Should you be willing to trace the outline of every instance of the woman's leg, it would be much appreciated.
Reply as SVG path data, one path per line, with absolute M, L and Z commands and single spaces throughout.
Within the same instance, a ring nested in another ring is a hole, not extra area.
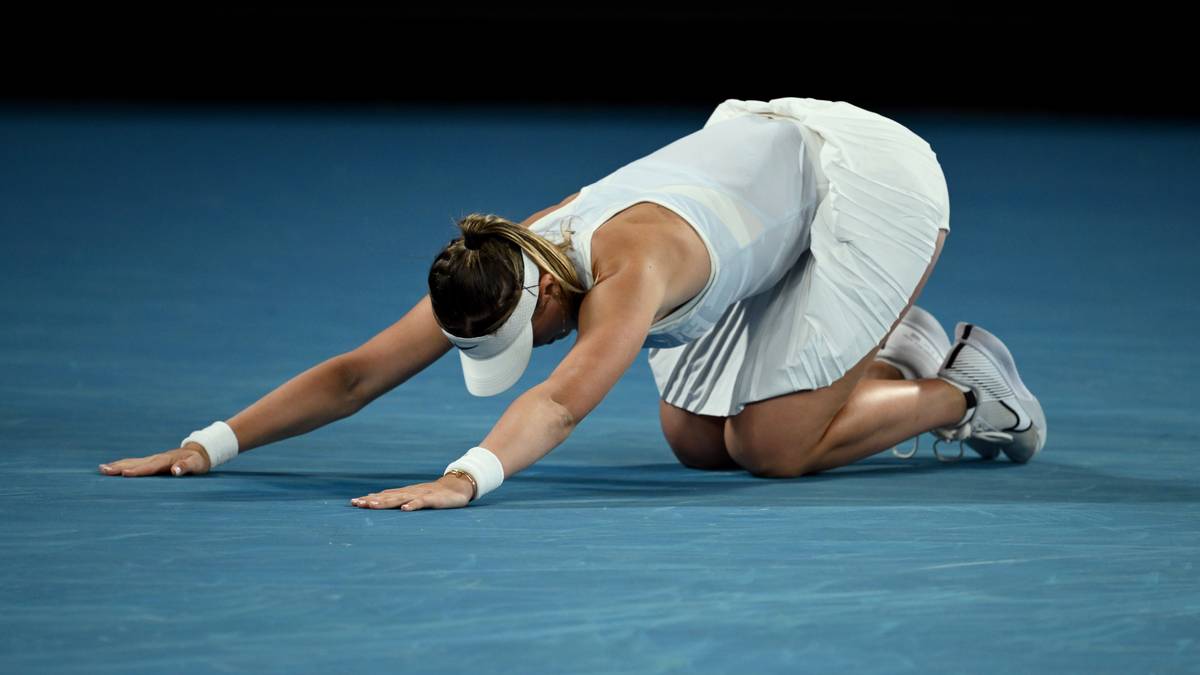
M 863 377 L 863 381 L 874 379 L 895 380 L 902 380 L 904 377 L 900 370 L 890 364 L 880 361 L 874 361 L 868 368 Z
M 671 405 L 660 399 L 660 421 L 665 438 L 680 463 L 690 468 L 705 470 L 729 470 L 745 468 L 730 455 L 725 442 L 726 417 L 699 415 Z M 876 405 L 892 406 L 906 397 L 916 396 L 918 400 L 904 405 L 927 406 L 931 395 L 920 390 L 921 382 L 936 384 L 941 380 L 908 381 L 911 386 L 879 390 L 874 381 L 896 381 L 905 384 L 902 374 L 894 367 L 882 362 L 871 362 L 847 404 L 854 401 L 857 409 L 859 401 L 876 401 Z M 849 453 L 853 458 L 843 462 L 840 456 L 846 452 L 835 453 L 833 466 L 826 466 L 813 470 L 821 470 L 856 461 L 856 451 L 852 449 Z M 884 441 L 868 438 L 865 445 L 868 449 Z M 869 403 L 861 412 L 869 415 L 876 414 Z M 962 400 L 962 396 L 956 392 L 951 397 L 952 401 Z M 960 410 L 951 421 L 956 421 L 963 415 Z M 941 426 L 942 422 L 934 422 L 930 427 Z M 853 420 L 853 410 L 845 420 Z M 920 422 L 917 426 L 923 426 L 929 422 Z M 878 450 L 870 450 L 867 454 L 874 454 Z M 930 389 L 930 384 L 924 384 L 925 389 Z
M 660 399 L 660 421 L 664 435 L 673 452 L 682 464 L 690 468 L 709 470 L 732 470 L 741 468 L 730 456 L 725 448 L 724 437 L 725 417 L 695 414 L 672 405 Z
M 728 418 L 724 431 L 725 446 L 732 459 L 755 475 L 778 477 L 792 477 L 845 465 L 887 449 L 904 440 L 937 427 L 957 422 L 965 412 L 965 398 L 955 387 L 939 379 L 917 380 L 879 379 L 891 373 L 874 362 L 878 346 L 840 379 L 827 387 L 790 394 L 750 404 L 738 415 Z M 946 231 L 941 230 L 932 260 L 900 317 L 915 303 L 930 275 L 943 247 Z M 900 323 L 898 318 L 889 333 Z

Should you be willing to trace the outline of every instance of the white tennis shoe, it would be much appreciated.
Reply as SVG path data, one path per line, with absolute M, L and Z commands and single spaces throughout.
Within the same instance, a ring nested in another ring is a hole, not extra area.
M 1047 426 L 1045 416 L 1039 402 L 1021 381 L 1011 353 L 999 338 L 976 325 L 959 321 L 955 330 L 955 342 L 937 376 L 955 386 L 967 396 L 967 410 L 958 424 L 931 430 L 938 438 L 933 449 L 936 455 L 945 462 L 961 458 L 963 442 L 988 460 L 1002 451 L 1014 462 L 1023 463 L 1029 461 L 1044 445 L 1047 439 Z M 937 443 L 959 441 L 959 456 L 948 460 L 938 453 Z
M 875 359 L 887 363 L 900 370 L 905 379 L 924 379 L 935 378 L 951 347 L 950 341 L 942 326 L 932 314 L 918 306 L 913 305 L 876 355 Z
M 951 348 L 951 343 L 941 324 L 932 314 L 913 304 L 877 354 L 875 360 L 884 362 L 898 369 L 906 380 L 936 378 Z M 902 452 L 896 447 L 892 451 L 895 456 L 906 459 L 914 456 L 919 449 L 920 437 L 916 436 L 910 451 Z

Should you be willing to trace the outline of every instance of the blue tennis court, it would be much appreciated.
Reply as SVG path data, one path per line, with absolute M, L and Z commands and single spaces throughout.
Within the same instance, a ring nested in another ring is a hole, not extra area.
M 0 671 L 16 673 L 348 672 L 381 666 L 416 673 L 1200 672 L 1200 470 L 1196 466 L 1200 322 L 1196 185 L 1200 183 L 1200 128 L 1190 122 L 881 111 L 930 141 L 950 190 L 952 233 L 919 303 L 945 322 L 972 321 L 1004 339 L 1049 418 L 1049 443 L 1031 463 L 935 460 L 928 435 L 911 461 L 884 453 L 849 467 L 787 481 L 689 469 L 677 462 L 659 430 L 656 389 L 643 357 L 563 446 L 465 510 L 365 511 L 348 504 L 354 496 L 431 479 L 484 436 L 513 398 L 548 375 L 571 341 L 539 349 L 520 384 L 495 399 L 469 397 L 454 353 L 349 419 L 248 453 L 204 476 L 129 479 L 100 475 L 97 464 L 168 450 L 192 430 L 232 416 L 293 376 L 368 339 L 398 319 L 424 292 L 429 263 L 467 212 L 491 212 L 519 220 L 702 125 L 710 108 L 417 106 L 366 108 L 11 106 L 0 111 L 0 317 L 0 498 L 6 523 L 0 543 Z

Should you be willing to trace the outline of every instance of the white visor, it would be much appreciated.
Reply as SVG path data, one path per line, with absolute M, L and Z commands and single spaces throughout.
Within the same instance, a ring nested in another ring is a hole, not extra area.
M 538 267 L 528 255 L 522 251 L 524 266 L 523 288 L 517 307 L 498 330 L 487 335 L 473 338 L 458 337 L 442 330 L 443 334 L 459 349 L 466 387 L 471 394 L 477 396 L 491 396 L 501 393 L 511 387 L 522 375 L 530 360 L 533 340 L 531 319 L 538 300 L 540 272 Z

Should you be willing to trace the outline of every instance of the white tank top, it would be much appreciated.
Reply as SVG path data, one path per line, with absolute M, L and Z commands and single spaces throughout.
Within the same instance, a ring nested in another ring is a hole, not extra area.
M 594 285 L 591 256 L 591 239 L 596 230 L 617 213 L 639 202 L 653 202 L 673 211 L 693 227 L 705 244 L 710 257 L 710 276 L 703 290 L 682 306 L 652 325 L 643 347 L 671 348 L 694 340 L 708 332 L 731 304 L 772 287 L 808 248 L 811 225 L 818 200 L 817 181 L 802 133 L 794 122 L 753 113 L 709 125 L 619 169 L 582 189 L 570 203 L 533 223 L 530 229 L 554 242 L 562 242 L 562 228 L 570 229 L 573 247 L 568 251 L 586 291 Z

